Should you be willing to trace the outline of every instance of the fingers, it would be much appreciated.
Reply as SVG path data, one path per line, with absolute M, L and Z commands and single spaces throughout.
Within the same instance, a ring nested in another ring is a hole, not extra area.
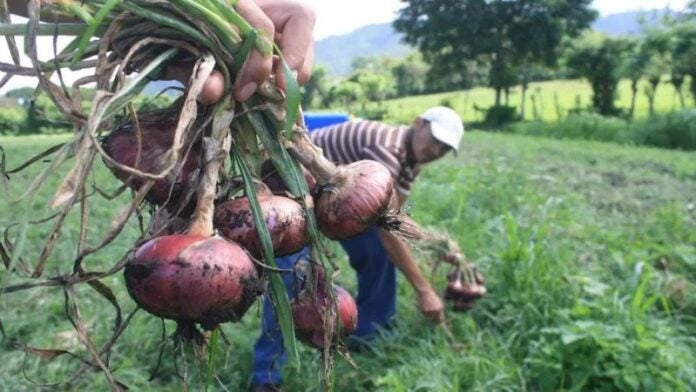
M 316 19 L 313 9 L 304 4 L 290 1 L 266 0 L 255 0 L 273 22 L 277 33 L 276 40 L 283 54 L 284 59 L 300 85 L 304 84 L 310 79 L 314 58 L 314 50 L 313 31 Z M 276 68 L 276 73 L 279 77 L 280 88 L 286 89 L 287 85 L 281 68 Z
M 423 295 L 420 299 L 420 309 L 424 316 L 436 323 L 440 323 L 444 322 L 445 318 L 444 313 L 444 306 L 442 302 L 437 294 L 431 291 Z
M 203 104 L 211 104 L 220 100 L 224 92 L 224 78 L 221 72 L 215 69 L 210 75 L 203 86 L 201 91 L 197 100 Z M 169 80 L 176 80 L 185 85 L 188 85 L 192 70 L 193 64 L 182 64 L 174 65 L 167 68 L 165 78 Z
M 313 10 L 304 4 L 285 0 L 239 0 L 236 6 L 237 12 L 261 35 L 261 39 L 276 39 L 288 66 L 293 72 L 299 85 L 305 84 L 310 78 L 314 60 L 313 30 L 316 18 Z M 234 96 L 237 101 L 246 101 L 270 75 L 273 67 L 273 57 L 269 54 L 264 55 L 254 48 L 250 53 L 238 74 L 234 83 Z M 211 104 L 220 100 L 224 92 L 224 80 L 220 71 L 214 71 L 204 86 L 199 97 L 200 103 Z M 191 70 L 184 67 L 171 67 L 167 74 L 187 85 Z M 283 89 L 288 89 L 281 63 L 277 63 L 275 71 L 278 76 L 279 86 Z
M 256 48 L 250 53 L 241 70 L 238 74 L 235 82 L 234 91 L 235 98 L 239 101 L 245 101 L 254 93 L 259 85 L 264 82 L 271 72 L 272 66 L 272 55 L 262 55 Z M 240 0 L 236 7 L 237 11 L 253 27 L 258 31 L 261 36 L 260 39 L 272 39 L 275 33 L 274 24 L 259 6 L 253 0 Z
M 289 15 L 283 20 L 274 20 L 278 29 L 282 34 L 278 43 L 289 68 L 298 73 L 298 82 L 301 79 L 305 81 L 309 78 L 307 65 L 310 64 L 307 60 L 314 60 L 307 57 L 313 57 L 313 30 L 315 22 L 315 16 L 313 11 L 309 8 L 298 3 Z M 273 19 L 275 15 L 273 12 L 269 12 L 269 16 Z
M 221 72 L 215 69 L 210 75 L 203 86 L 198 98 L 199 102 L 203 104 L 210 104 L 218 102 L 222 98 L 224 91 L 225 85 L 224 78 Z

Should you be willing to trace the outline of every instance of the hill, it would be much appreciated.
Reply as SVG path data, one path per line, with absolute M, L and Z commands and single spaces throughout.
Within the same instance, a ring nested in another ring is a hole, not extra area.
M 327 66 L 333 75 L 344 75 L 349 72 L 351 63 L 354 58 L 362 56 L 377 56 L 381 55 L 395 57 L 401 57 L 411 50 L 409 46 L 401 42 L 401 35 L 395 31 L 390 23 L 364 26 L 347 34 L 328 37 L 315 43 L 315 64 Z

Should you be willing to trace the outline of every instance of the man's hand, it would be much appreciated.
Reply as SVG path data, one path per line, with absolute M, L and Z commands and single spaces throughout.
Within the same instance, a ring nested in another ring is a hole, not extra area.
M 279 47 L 290 69 L 296 74 L 297 81 L 301 86 L 309 80 L 313 64 L 314 53 L 313 30 L 316 18 L 312 9 L 307 5 L 289 0 L 239 0 L 235 10 L 263 36 L 272 37 Z M 278 76 L 279 86 L 285 90 L 287 86 L 280 61 L 274 64 L 273 56 L 264 56 L 256 49 L 252 50 L 237 76 L 234 85 L 234 96 L 239 101 L 244 101 L 251 97 L 258 87 L 274 71 Z M 224 92 L 224 80 L 221 73 L 215 69 L 204 85 L 198 98 L 201 103 L 210 104 L 220 100 Z M 187 84 L 191 69 L 168 69 L 168 76 Z
M 442 301 L 438 295 L 430 288 L 418 294 L 418 303 L 420 311 L 422 312 L 424 316 L 437 323 L 441 323 L 445 321 L 444 310 L 444 306 Z

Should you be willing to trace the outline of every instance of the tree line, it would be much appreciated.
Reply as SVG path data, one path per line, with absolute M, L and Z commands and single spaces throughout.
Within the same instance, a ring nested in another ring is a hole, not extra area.
M 590 83 L 593 92 L 591 109 L 603 115 L 633 117 L 641 79 L 648 81 L 642 92 L 648 98 L 650 114 L 654 113 L 654 102 L 657 89 L 664 83 L 672 84 L 683 108 L 689 106 L 684 91 L 685 83 L 692 97 L 696 97 L 696 2 L 692 0 L 682 13 L 667 13 L 658 24 L 642 23 L 642 31 L 639 35 L 612 37 L 588 30 L 598 13 L 590 8 L 591 0 L 493 0 L 443 1 L 409 0 L 393 25 L 417 51 L 403 59 L 379 58 L 358 58 L 353 61 L 351 74 L 339 80 L 330 78 L 326 69 L 318 68 L 305 88 L 304 107 L 342 107 L 352 112 L 370 102 L 380 102 L 391 98 L 487 86 L 495 90 L 495 101 L 491 111 L 510 106 L 509 93 L 512 88 L 520 87 L 522 94 L 518 115 L 524 119 L 526 95 L 530 82 L 562 78 L 584 78 Z M 615 106 L 618 83 L 623 78 L 631 81 L 632 103 L 628 111 L 622 111 Z

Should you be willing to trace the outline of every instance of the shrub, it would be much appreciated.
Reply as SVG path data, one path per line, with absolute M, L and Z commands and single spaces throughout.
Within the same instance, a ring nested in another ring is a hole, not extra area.
M 519 134 L 560 138 L 581 139 L 616 142 L 624 144 L 647 145 L 673 149 L 696 150 L 696 110 L 691 109 L 673 112 L 668 114 L 652 116 L 648 119 L 631 122 L 617 117 L 605 117 L 596 113 L 586 112 L 580 112 L 572 114 L 562 121 L 554 123 L 534 122 L 527 122 L 511 124 L 504 128 L 504 131 Z
M 507 124 L 518 120 L 518 116 L 516 111 L 516 107 L 512 106 L 498 105 L 500 106 L 493 106 L 487 109 L 484 121 L 486 125 L 491 125 L 495 126 Z
M 612 117 L 605 117 L 595 113 L 585 112 L 572 114 L 560 122 L 552 123 L 536 122 L 512 124 L 506 128 L 506 131 L 516 133 L 559 138 L 584 139 L 603 141 L 609 141 L 626 142 L 626 131 L 628 124 L 626 121 Z
M 22 108 L 13 108 L 9 109 L 4 109 L 0 110 L 0 135 L 15 135 L 21 132 L 25 124 L 26 118 L 26 111 Z
M 644 144 L 665 148 L 691 150 L 696 150 L 696 109 L 688 109 L 674 112 L 665 115 L 653 116 L 644 122 L 636 124 L 632 132 L 638 138 L 642 140 Z

